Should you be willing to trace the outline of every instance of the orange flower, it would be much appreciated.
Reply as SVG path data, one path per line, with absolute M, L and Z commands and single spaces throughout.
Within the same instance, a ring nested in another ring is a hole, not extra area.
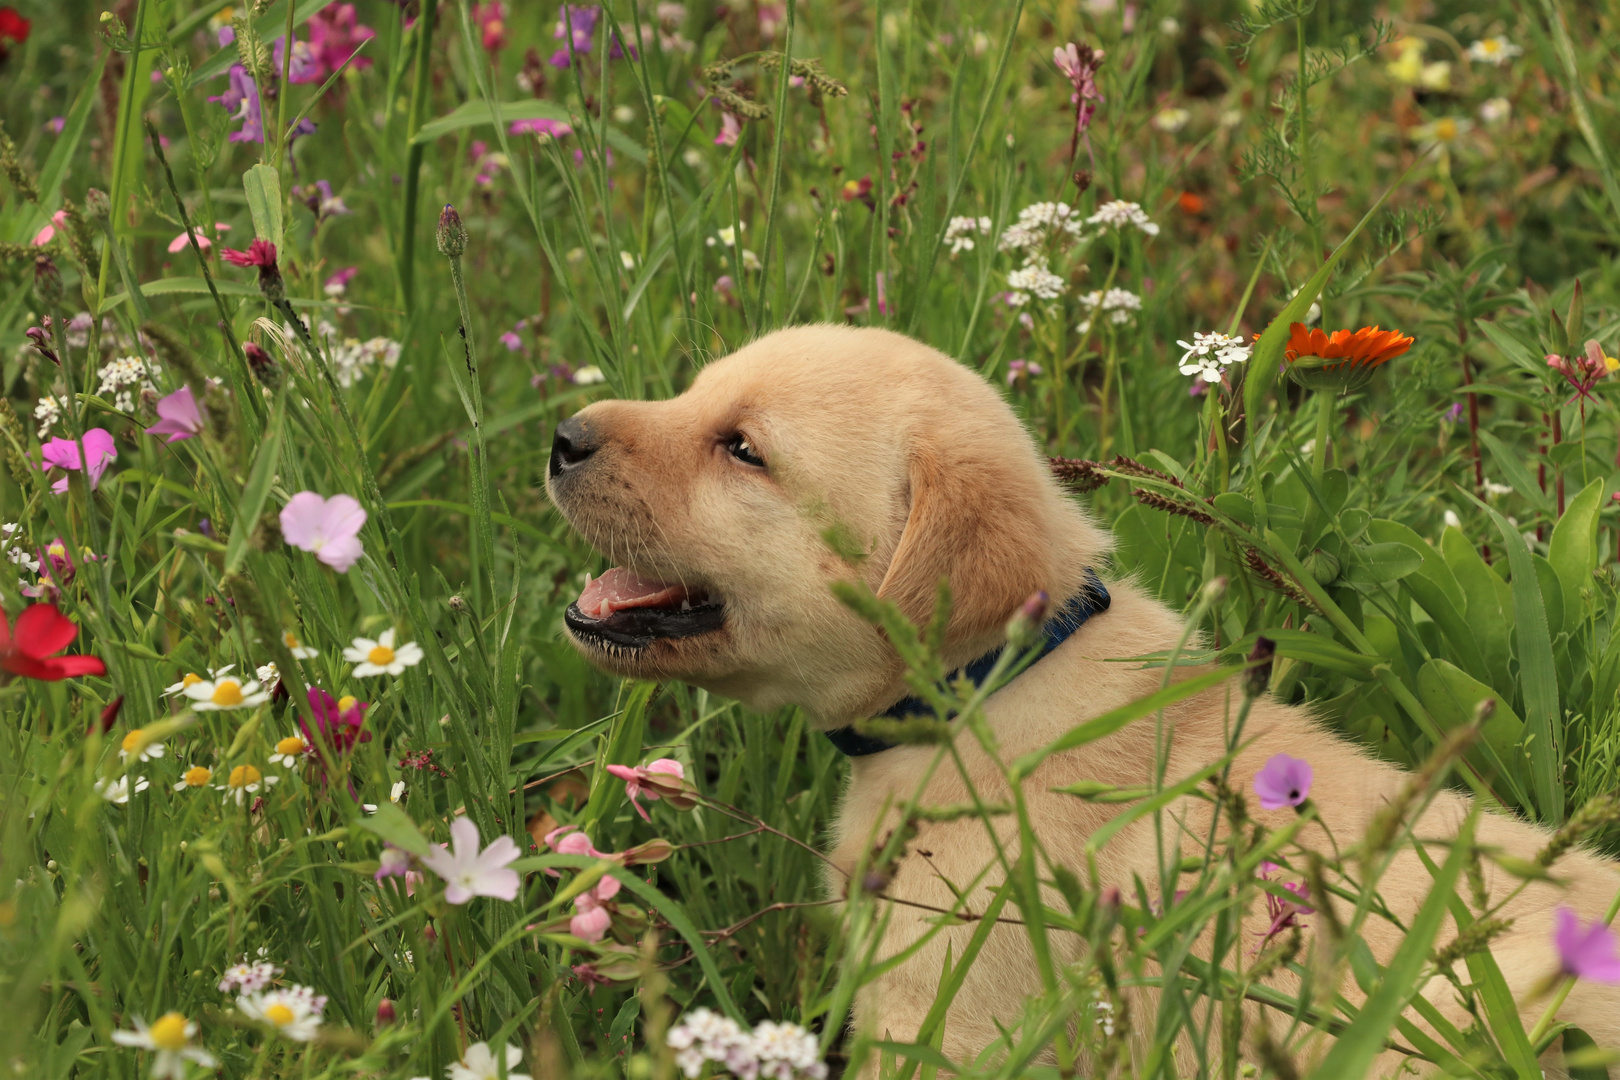
M 1290 323 L 1290 337 L 1285 350 L 1285 360 L 1291 363 L 1301 357 L 1316 357 L 1326 360 L 1342 359 L 1344 363 L 1323 365 L 1323 370 L 1331 371 L 1346 368 L 1370 369 L 1406 352 L 1415 340 L 1398 330 L 1384 330 L 1375 326 L 1353 331 L 1346 329 L 1336 330 L 1330 335 L 1319 329 L 1308 329 L 1302 322 Z
M 1190 215 L 1200 215 L 1206 210 L 1206 200 L 1199 194 L 1189 191 L 1183 191 L 1179 196 L 1177 201 L 1180 209 Z

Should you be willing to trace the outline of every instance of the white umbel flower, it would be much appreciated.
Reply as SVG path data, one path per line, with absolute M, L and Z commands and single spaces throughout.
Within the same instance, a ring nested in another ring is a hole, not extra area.
M 1179 371 L 1183 374 L 1197 377 L 1208 383 L 1220 382 L 1225 368 L 1231 364 L 1246 361 L 1252 352 L 1251 348 L 1240 339 L 1217 332 L 1195 332 L 1192 342 L 1178 340 L 1176 344 L 1186 350 L 1178 365 Z
M 391 628 L 382 633 L 377 640 L 358 637 L 343 652 L 343 658 L 357 664 L 353 672 L 354 677 L 361 678 L 386 674 L 401 675 L 407 667 L 416 665 L 423 659 L 424 653 L 414 641 L 395 648 L 395 630 Z
M 1126 225 L 1134 226 L 1147 235 L 1156 236 L 1160 231 L 1160 227 L 1151 221 L 1138 203 L 1124 200 L 1113 200 L 1100 206 L 1096 212 L 1086 219 L 1086 224 L 1123 229 Z
M 975 234 L 988 235 L 992 228 L 992 220 L 988 217 L 955 216 L 950 219 L 944 239 L 950 247 L 950 254 L 955 255 L 964 250 L 973 250 L 975 246 Z

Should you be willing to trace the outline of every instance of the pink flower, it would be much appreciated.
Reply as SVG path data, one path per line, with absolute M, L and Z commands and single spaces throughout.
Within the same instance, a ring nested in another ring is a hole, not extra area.
M 594 886 L 575 898 L 575 913 L 570 922 L 570 932 L 583 941 L 593 943 L 600 940 L 611 925 L 611 913 L 604 905 L 620 891 L 621 884 L 617 878 L 605 875 Z
M 515 330 L 509 330 L 499 336 L 499 341 L 510 351 L 515 352 L 521 350 L 523 346 L 522 338 Z
M 52 215 L 49 223 L 36 233 L 32 241 L 33 246 L 43 246 L 53 239 L 56 229 L 65 227 L 66 215 L 64 210 L 58 210 Z
M 260 239 L 254 239 L 246 251 L 223 249 L 224 260 L 238 267 L 252 266 L 262 268 L 275 268 L 277 264 L 277 250 L 275 245 Z
M 283 535 L 287 542 L 300 549 L 315 554 L 320 561 L 340 572 L 346 572 L 360 558 L 363 549 L 358 534 L 366 519 L 366 512 L 352 496 L 341 494 L 326 499 L 311 491 L 303 491 L 293 496 L 280 513 L 280 522 Z
M 1312 769 L 1308 763 L 1285 754 L 1277 754 L 1268 760 L 1254 778 L 1254 789 L 1259 798 L 1261 807 L 1266 810 L 1277 810 L 1287 806 L 1298 807 L 1308 798 L 1312 780 Z
M 1599 918 L 1583 929 L 1575 911 L 1566 906 L 1560 906 L 1555 913 L 1554 943 L 1559 955 L 1561 967 L 1564 974 L 1597 982 L 1620 983 L 1620 957 L 1616 953 L 1616 937 Z
M 118 457 L 113 438 L 105 429 L 96 428 L 85 431 L 82 439 L 89 462 L 88 472 L 92 491 L 96 488 L 109 463 Z M 43 471 L 54 467 L 69 471 L 78 471 L 82 468 L 78 445 L 73 439 L 58 437 L 50 440 L 42 447 Z M 68 478 L 64 476 L 52 484 L 52 491 L 61 494 L 68 489 Z
M 472 20 L 480 29 L 482 44 L 486 51 L 496 53 L 506 45 L 505 7 L 501 0 L 489 0 L 489 2 L 473 4 Z
M 342 755 L 350 752 L 356 744 L 371 741 L 372 733 L 363 730 L 364 712 L 369 707 L 369 703 L 360 702 L 351 696 L 335 699 L 324 689 L 312 686 L 307 689 L 307 699 L 316 723 L 316 730 L 312 731 L 304 719 L 300 716 L 299 724 L 306 738 L 313 744 L 326 745 Z
M 358 267 L 350 266 L 336 272 L 327 278 L 323 284 L 323 291 L 329 297 L 345 296 L 348 285 L 358 273 Z
M 650 816 L 637 799 L 644 795 L 649 802 L 668 796 L 677 799 L 685 791 L 683 767 L 678 761 L 666 758 L 656 760 L 647 766 L 634 768 L 621 765 L 607 765 L 607 770 L 610 774 L 626 782 L 626 792 L 638 814 L 650 822 Z M 669 780 L 669 776 L 674 778 L 673 791 Z M 688 800 L 686 809 L 692 805 Z
M 1267 944 L 1273 937 L 1284 930 L 1299 926 L 1298 916 L 1314 913 L 1314 909 L 1304 903 L 1309 894 L 1308 885 L 1302 882 L 1281 882 L 1283 888 L 1298 899 L 1294 900 L 1285 900 L 1268 891 L 1265 896 L 1269 924 L 1266 930 L 1256 932 L 1262 939 L 1256 947 L 1257 952 Z M 1269 880 L 1272 873 L 1283 869 L 1270 861 L 1261 863 L 1258 875 L 1262 880 Z
M 183 232 L 171 241 L 167 249 L 169 253 L 176 254 L 186 249 L 189 245 L 190 241 L 187 233 Z M 204 252 L 208 252 L 212 246 L 212 240 L 200 229 L 196 229 L 196 238 L 198 247 Z M 216 223 L 213 230 L 217 233 L 222 233 L 230 230 L 231 226 L 226 223 Z
M 559 854 L 582 855 L 593 857 L 609 857 L 607 853 L 595 849 L 584 832 L 580 831 L 578 825 L 565 825 L 551 831 L 543 838 L 548 847 Z M 556 870 L 550 868 L 545 872 L 551 876 L 560 876 Z
M 379 881 L 386 877 L 393 876 L 403 877 L 410 873 L 411 859 L 408 853 L 390 844 L 386 844 L 379 860 L 379 866 L 374 875 L 374 880 Z
M 145 433 L 152 435 L 169 435 L 167 442 L 171 443 L 194 437 L 202 432 L 207 417 L 202 407 L 196 400 L 188 385 L 183 387 L 159 400 L 155 407 L 160 419 L 158 423 L 145 429 Z
M 738 143 L 741 131 L 741 123 L 737 116 L 729 111 L 723 111 L 722 116 L 721 130 L 715 137 L 713 141 L 715 145 L 724 146 L 734 146 Z
M 521 856 L 521 850 L 509 836 L 500 836 L 481 851 L 478 827 L 467 816 L 456 817 L 450 826 L 452 847 L 435 847 L 421 857 L 421 862 L 446 881 L 445 901 L 457 905 L 466 903 L 476 896 L 485 896 L 510 901 L 518 896 L 520 876 L 507 866 Z
M 547 118 L 536 118 L 515 121 L 509 127 L 508 134 L 527 134 L 544 135 L 559 139 L 573 133 L 572 127 L 566 122 Z

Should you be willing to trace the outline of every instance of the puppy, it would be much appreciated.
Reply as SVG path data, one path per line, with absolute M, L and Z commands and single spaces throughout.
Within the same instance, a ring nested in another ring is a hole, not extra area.
M 880 714 L 908 695 L 901 663 L 883 635 L 833 596 L 834 581 L 861 581 L 921 624 L 931 616 L 940 579 L 948 579 L 954 596 L 944 645 L 950 665 L 965 665 L 1001 646 L 1009 618 L 1039 589 L 1083 618 L 1049 653 L 987 699 L 985 715 L 1005 762 L 1042 747 L 1084 721 L 1160 689 L 1164 671 L 1109 660 L 1169 651 L 1183 633 L 1178 616 L 1130 581 L 1107 581 L 1105 610 L 1091 574 L 1104 572 L 1110 540 L 1054 481 L 1035 443 L 995 388 L 931 347 L 884 330 L 815 325 L 776 332 L 703 369 L 683 395 L 663 402 L 601 401 L 557 426 L 547 488 L 568 521 L 619 566 L 588 584 L 565 618 L 573 643 L 598 666 L 625 676 L 683 680 L 763 710 L 798 704 L 818 727 L 848 740 L 853 721 Z M 1312 796 L 1340 843 L 1353 842 L 1410 778 L 1318 726 L 1305 711 L 1265 699 L 1255 702 L 1230 782 L 1246 792 L 1264 761 L 1283 752 L 1314 766 Z M 1083 779 L 1126 785 L 1152 782 L 1156 725 L 1143 720 L 1079 750 L 1051 757 L 1023 786 L 1035 832 L 1051 860 L 1087 875 L 1085 841 L 1120 810 L 1050 791 Z M 1566 890 L 1536 884 L 1508 906 L 1513 925 L 1492 950 L 1531 1026 L 1545 1005 L 1526 998 L 1559 968 L 1552 937 L 1554 907 L 1568 903 L 1585 921 L 1601 916 L 1620 885 L 1615 866 L 1577 850 L 1557 865 Z M 882 953 L 892 956 L 922 938 L 963 887 L 996 863 L 992 842 L 980 819 L 926 824 L 887 887 L 887 895 L 923 907 L 892 907 Z M 1021 999 L 1042 987 L 1024 928 L 1010 924 L 993 930 L 946 1015 L 944 1053 L 968 1061 L 1019 1017 Z M 903 744 L 854 757 L 829 856 L 847 872 L 895 822 L 890 807 L 913 796 L 936 748 Z M 855 1021 L 883 1037 L 910 1042 L 933 1004 L 947 954 L 960 958 L 973 927 L 947 929 L 860 994 Z M 1223 757 L 1232 705 L 1223 687 L 1166 709 L 1171 783 Z M 1096 855 L 1097 886 L 1159 882 L 1156 836 L 1148 817 L 1123 830 Z M 1607 1046 L 1620 1045 L 1620 992 L 1580 980 L 1558 1014 Z M 1379 885 L 1388 907 L 1407 925 L 1426 897 L 1431 877 L 1408 847 Z M 1483 815 L 1476 839 L 1527 859 L 1546 843 L 1546 832 L 1503 816 Z M 1000 771 L 972 737 L 956 742 L 976 792 L 988 801 L 1007 797 Z M 1453 836 L 1467 814 L 1466 799 L 1441 793 L 1416 829 L 1427 840 Z M 922 798 L 930 806 L 969 801 L 962 775 L 948 765 L 934 770 Z M 1169 809 L 1189 845 L 1210 827 L 1208 803 L 1191 799 Z M 1362 931 L 1381 963 L 1400 946 L 1400 932 L 1376 917 Z M 834 554 L 823 535 L 836 527 L 870 553 L 855 566 Z M 1433 984 L 1426 993 L 1459 1027 L 1469 1024 L 1446 986 Z M 1487 888 L 1504 897 L 1518 882 L 1487 864 Z M 1250 811 L 1270 828 L 1287 825 L 1293 811 L 1262 812 Z M 1013 819 L 999 818 L 1002 844 L 1017 851 Z M 1300 840 L 1329 851 L 1326 834 L 1312 826 Z M 1060 960 L 1077 959 L 1079 947 L 1055 935 Z M 980 911 L 989 893 L 981 884 L 968 908 Z M 1436 945 L 1456 936 L 1449 920 Z M 1267 924 L 1251 911 L 1246 929 Z

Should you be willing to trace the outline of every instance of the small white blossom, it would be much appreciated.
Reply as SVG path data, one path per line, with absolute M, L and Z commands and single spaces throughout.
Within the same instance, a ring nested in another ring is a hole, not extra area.
M 228 775 L 226 785 L 215 785 L 215 790 L 225 792 L 222 802 L 230 802 L 233 798 L 238 806 L 243 805 L 247 795 L 256 794 L 280 782 L 280 777 L 274 775 L 266 776 L 257 767 L 243 764 L 233 767 Z
M 1120 229 L 1128 225 L 1134 226 L 1148 235 L 1158 235 L 1160 228 L 1157 224 L 1151 221 L 1138 203 L 1121 200 L 1114 200 L 1104 204 L 1092 215 L 1085 220 L 1087 225 L 1098 225 Z
M 1082 230 L 1075 210 L 1065 202 L 1039 202 L 1026 207 L 1020 212 L 1016 223 L 1003 231 L 998 243 L 998 250 L 1018 250 L 1026 252 L 1026 257 L 1032 260 L 1037 257 L 1032 249 L 1042 248 L 1052 241 L 1062 244 L 1071 243 L 1080 238 Z
M 1220 382 L 1225 368 L 1231 364 L 1245 361 L 1250 357 L 1251 347 L 1240 339 L 1217 332 L 1195 332 L 1191 343 L 1179 340 L 1176 344 L 1186 350 L 1177 367 L 1183 375 L 1195 376 L 1208 383 Z
M 38 424 L 38 437 L 43 440 L 47 437 L 54 426 L 60 419 L 62 411 L 66 406 L 66 401 L 59 397 L 48 395 L 39 399 L 33 414 Z
M 703 1007 L 688 1012 L 666 1035 L 666 1044 L 676 1052 L 675 1061 L 687 1078 L 697 1078 L 703 1071 L 706 1063 L 713 1062 L 744 1080 L 762 1077 L 772 1080 L 824 1080 L 827 1074 L 826 1064 L 818 1059 L 818 1039 L 798 1024 L 764 1021 L 750 1032 L 733 1020 Z
M 237 1007 L 246 1016 L 269 1026 L 280 1036 L 296 1042 L 308 1042 L 314 1039 L 322 1022 L 321 1014 L 327 999 L 324 995 L 317 996 L 310 987 L 296 985 L 285 989 L 274 989 L 246 994 L 238 998 Z
M 605 374 L 599 366 L 593 365 L 588 365 L 578 369 L 573 375 L 572 380 L 576 385 L 592 385 L 605 382 Z
M 1111 288 L 1106 291 L 1094 290 L 1081 296 L 1079 301 L 1095 313 L 1100 311 L 1106 314 L 1109 322 L 1115 325 L 1123 325 L 1131 322 L 1134 312 L 1142 309 L 1142 301 L 1138 295 L 1121 288 Z M 1081 334 L 1089 333 L 1093 319 L 1087 317 L 1077 328 Z
M 1484 489 L 1487 494 L 1495 496 L 1510 494 L 1513 490 L 1511 486 L 1485 480 L 1483 484 Z
M 131 784 L 132 778 L 126 775 L 110 781 L 105 778 L 98 779 L 94 785 L 94 789 L 104 800 L 119 805 L 128 804 L 132 793 Z M 145 792 L 150 786 L 146 776 L 133 777 L 133 793 Z
M 1166 107 L 1155 114 L 1152 120 L 1153 125 L 1160 130 L 1169 133 L 1173 133 L 1182 129 L 1190 119 L 1190 113 L 1187 109 L 1179 107 Z
M 988 235 L 993 227 L 990 217 L 955 216 L 950 219 L 945 236 L 945 242 L 950 245 L 950 254 L 955 255 L 964 250 L 973 250 L 975 246 L 974 233 Z
M 128 732 L 122 740 L 119 755 L 120 761 L 126 761 L 133 753 L 138 761 L 145 762 L 162 757 L 165 751 L 164 744 L 160 741 L 149 742 L 142 746 L 144 730 L 139 727 Z
M 1007 284 L 1011 294 L 1007 301 L 1013 306 L 1022 306 L 1031 295 L 1038 299 L 1054 300 L 1061 296 L 1064 288 L 1064 279 L 1048 270 L 1044 262 L 1034 262 L 1007 274 Z
M 446 1073 L 447 1080 L 498 1080 L 501 1075 L 497 1058 L 485 1042 L 478 1042 L 469 1045 L 461 1060 L 448 1066 Z M 504 1053 L 507 1080 L 531 1080 L 530 1075 L 514 1071 L 522 1061 L 522 1050 L 514 1044 L 507 1044 Z
M 398 676 L 403 673 L 406 668 L 418 664 L 424 657 L 423 649 L 413 641 L 395 648 L 396 635 L 394 628 L 388 628 L 376 640 L 356 637 L 350 646 L 343 649 L 343 658 L 357 664 L 353 672 L 354 677 L 361 678 L 385 674 Z
M 101 380 L 98 390 L 99 395 L 112 395 L 115 408 L 127 412 L 133 411 L 135 393 L 139 390 L 157 391 L 150 377 L 161 370 L 160 365 L 154 361 L 145 361 L 139 356 L 130 355 L 116 358 L 100 368 L 97 373 Z
M 224 972 L 217 988 L 222 994 L 237 991 L 243 994 L 253 994 L 267 987 L 283 970 L 270 962 L 264 961 L 250 964 L 245 959 Z
M 269 691 L 261 690 L 261 683 L 257 680 L 245 682 L 234 676 L 225 676 L 214 680 L 196 680 L 183 687 L 183 694 L 193 702 L 192 708 L 197 711 L 231 710 L 254 707 L 269 700 Z
M 1488 125 L 1498 124 L 1508 119 L 1512 111 L 1512 103 L 1505 97 L 1493 97 L 1482 103 L 1478 111 L 1482 122 Z
M 1446 509 L 1443 514 L 1443 524 L 1448 527 L 1461 528 L 1462 523 L 1459 516 L 1452 509 Z
M 1465 54 L 1469 60 L 1487 63 L 1493 66 L 1502 66 L 1515 57 L 1523 54 L 1523 48 L 1502 36 L 1479 40 L 1470 45 Z
M 13 547 L 7 551 L 6 556 L 9 561 L 26 569 L 31 573 L 38 573 L 41 566 L 40 561 L 22 547 Z
M 205 1069 L 214 1069 L 219 1063 L 207 1050 L 190 1044 L 198 1031 L 198 1025 L 178 1012 L 168 1012 L 149 1026 L 140 1016 L 131 1016 L 134 1031 L 114 1030 L 111 1038 L 115 1044 L 153 1051 L 151 1076 L 156 1080 L 185 1080 L 189 1061 Z

